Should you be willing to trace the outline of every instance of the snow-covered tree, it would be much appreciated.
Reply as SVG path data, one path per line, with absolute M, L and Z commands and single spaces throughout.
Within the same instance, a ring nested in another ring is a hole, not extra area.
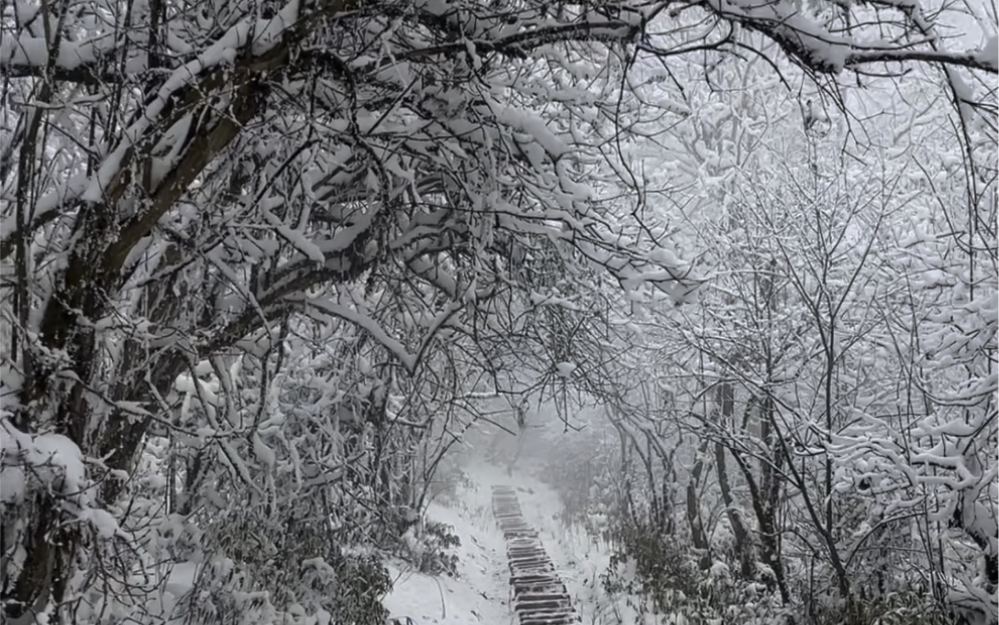
M 623 518 L 655 536 L 665 524 L 650 523 L 661 488 L 644 486 L 671 475 L 654 461 L 679 459 L 675 487 L 686 495 L 673 513 L 705 566 L 732 557 L 742 578 L 772 584 L 791 613 L 821 616 L 849 605 L 859 623 L 878 614 L 912 617 L 919 604 L 977 622 L 994 618 L 995 542 L 983 538 L 993 534 L 995 475 L 978 469 L 996 446 L 993 305 L 996 290 L 994 229 L 980 227 L 994 216 L 996 142 L 989 91 L 962 90 L 979 108 L 947 106 L 954 84 L 933 89 L 922 70 L 897 81 L 871 80 L 863 89 L 821 90 L 792 71 L 753 73 L 752 64 L 710 56 L 699 68 L 709 79 L 701 88 L 687 87 L 688 119 L 662 142 L 667 149 L 649 179 L 673 191 L 662 195 L 661 210 L 679 222 L 676 246 L 699 253 L 699 268 L 709 276 L 695 304 L 661 313 L 662 329 L 646 331 L 635 347 L 650 350 L 632 375 L 670 390 L 670 409 L 652 401 L 626 419 L 629 449 L 620 453 L 624 461 L 647 454 L 657 458 L 629 480 L 636 487 Z M 768 90 L 768 81 L 800 81 L 802 93 Z M 960 354 L 937 361 L 939 348 Z M 934 396 L 946 387 L 943 412 Z M 885 101 L 870 100 L 871 91 L 888 95 Z
M 16 618 L 36 609 L 67 616 L 95 595 L 133 598 L 149 589 L 107 571 L 144 572 L 160 555 L 135 544 L 134 497 L 161 488 L 169 508 L 203 514 L 204 541 L 227 522 L 260 523 L 254 570 L 235 569 L 223 558 L 205 569 L 260 619 L 325 608 L 299 598 L 255 595 L 254 577 L 272 582 L 309 566 L 317 588 L 345 575 L 331 554 L 272 544 L 281 527 L 242 512 L 243 499 L 289 523 L 301 492 L 287 485 L 329 478 L 309 474 L 335 457 L 359 492 L 381 489 L 392 500 L 393 459 L 419 448 L 419 437 L 385 436 L 400 411 L 390 405 L 394 395 L 432 396 L 441 389 L 398 382 L 458 353 L 488 374 L 496 350 L 513 351 L 501 321 L 544 302 L 568 310 L 596 273 L 635 292 L 652 285 L 681 302 L 689 293 L 689 268 L 659 242 L 666 229 L 643 219 L 630 200 L 607 199 L 608 189 L 642 188 L 616 144 L 677 120 L 684 111 L 629 82 L 634 68 L 709 49 L 740 54 L 753 49 L 743 30 L 770 40 L 809 71 L 828 74 L 911 61 L 940 63 L 962 111 L 979 105 L 963 75 L 997 72 L 994 35 L 983 46 L 949 50 L 918 5 L 888 1 L 861 5 L 710 1 L 677 7 L 668 3 L 424 2 L 409 3 L 314 0 L 239 2 L 19 0 L 3 3 L 0 65 L 3 75 L 2 228 L 3 561 L 2 596 L 6 615 Z M 567 317 L 540 315 L 556 372 L 566 373 Z M 294 338 L 312 323 L 318 333 L 315 362 L 302 356 L 308 342 Z M 285 367 L 292 360 L 328 375 L 328 388 Z M 337 513 L 313 501 L 305 512 L 328 523 Z M 167 483 L 136 484 L 141 471 L 167 472 Z M 93 604 L 76 617 L 100 621 L 103 607 Z M 208 499 L 218 513 L 191 504 Z M 142 451 L 161 444 L 163 458 Z M 219 548 L 246 554 L 246 544 Z

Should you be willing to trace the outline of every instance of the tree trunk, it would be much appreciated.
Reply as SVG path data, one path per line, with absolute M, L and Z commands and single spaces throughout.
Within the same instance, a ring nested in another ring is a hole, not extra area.
M 790 600 L 790 594 L 786 584 L 779 547 L 779 533 L 775 517 L 775 511 L 770 505 L 758 486 L 750 468 L 736 450 L 730 450 L 747 481 L 751 496 L 754 510 L 759 528 L 761 551 L 761 559 L 772 570 L 774 577 L 773 583 L 778 587 L 782 601 L 786 606 Z
M 695 548 L 704 552 L 704 556 L 700 560 L 700 565 L 703 570 L 710 566 L 709 545 L 701 517 L 697 489 L 704 467 L 704 457 L 708 448 L 708 441 L 704 440 L 698 449 L 696 462 L 686 489 L 686 515 L 691 531 L 692 542 Z
M 731 525 L 735 539 L 735 549 L 740 562 L 741 575 L 745 579 L 753 579 L 755 572 L 754 559 L 751 538 L 733 499 L 728 479 L 725 455 L 725 449 L 722 443 L 718 442 L 715 445 L 715 457 L 716 467 L 722 499 L 725 506 L 726 515 Z

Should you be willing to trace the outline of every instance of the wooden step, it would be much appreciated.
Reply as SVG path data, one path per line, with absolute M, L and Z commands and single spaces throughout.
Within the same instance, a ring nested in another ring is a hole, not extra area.
M 581 619 L 572 608 L 571 599 L 564 584 L 556 573 L 554 564 L 548 556 L 537 533 L 524 518 L 515 489 L 508 486 L 493 486 L 493 514 L 507 544 L 507 558 L 510 571 L 511 608 L 517 614 L 519 625 L 569 625 L 581 623 Z

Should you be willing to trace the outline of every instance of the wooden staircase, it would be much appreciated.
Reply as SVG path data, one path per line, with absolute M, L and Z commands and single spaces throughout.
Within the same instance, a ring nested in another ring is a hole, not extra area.
M 493 486 L 492 491 L 492 506 L 494 515 L 506 541 L 510 572 L 511 598 L 511 608 L 518 617 L 520 625 L 564 625 L 580 623 L 580 619 L 573 608 L 565 586 L 556 573 L 554 565 L 545 552 L 537 532 L 525 522 L 515 490 L 508 486 Z

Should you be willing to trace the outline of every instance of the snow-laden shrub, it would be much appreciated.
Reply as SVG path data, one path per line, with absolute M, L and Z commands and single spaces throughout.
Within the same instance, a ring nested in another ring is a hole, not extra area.
M 412 564 L 419 572 L 434 575 L 444 574 L 453 577 L 457 574 L 457 565 L 460 557 L 451 550 L 461 545 L 461 540 L 454 532 L 452 526 L 442 523 L 427 520 L 404 537 L 405 548 L 402 552 L 402 558 Z
M 605 592 L 611 596 L 625 597 L 631 607 L 640 614 L 666 615 L 689 625 L 714 625 L 719 623 L 825 625 L 941 625 L 955 621 L 946 616 L 923 589 L 910 588 L 875 597 L 859 596 L 846 603 L 825 596 L 808 599 L 798 594 L 790 604 L 780 605 L 779 596 L 763 582 L 740 579 L 732 564 L 716 559 L 706 568 L 702 567 L 696 552 L 652 528 L 632 524 L 617 530 L 618 548 L 601 579 Z
M 181 601 L 181 608 L 174 615 L 187 621 L 207 625 L 260 625 L 297 623 L 306 624 L 331 622 L 340 625 L 382 625 L 388 615 L 380 600 L 391 588 L 391 578 L 377 556 L 372 554 L 345 553 L 335 549 L 325 556 L 295 560 L 285 556 L 275 559 L 276 554 L 265 549 L 262 553 L 273 556 L 265 562 L 238 562 L 222 556 L 216 556 L 199 568 L 194 584 Z
M 0 410 L 0 535 L 2 542 L 0 569 L 5 584 L 24 575 L 38 583 L 47 574 L 41 561 L 27 555 L 41 541 L 47 550 L 60 543 L 79 545 L 84 548 L 79 561 L 62 563 L 71 573 L 60 579 L 53 589 L 49 604 L 58 603 L 75 591 L 74 587 L 82 578 L 78 573 L 88 560 L 104 556 L 109 551 L 116 551 L 124 536 L 114 515 L 99 505 L 96 495 L 97 487 L 90 478 L 84 457 L 78 446 L 67 437 L 56 433 L 27 433 L 18 428 L 9 417 L 10 413 Z M 27 519 L 37 515 L 46 515 L 58 521 L 56 531 L 41 537 L 32 534 Z M 4 610 L 9 617 L 36 607 L 5 600 Z
M 129 510 L 121 526 L 125 536 L 92 550 L 91 566 L 79 576 L 80 599 L 73 605 L 73 621 L 83 624 L 154 623 L 213 625 L 326 625 L 330 624 L 382 625 L 386 614 L 380 601 L 392 583 L 374 551 L 360 551 L 350 539 L 355 523 L 350 510 L 341 507 L 338 519 L 347 526 L 345 530 L 331 524 L 322 496 L 265 501 L 252 499 L 234 485 L 213 479 L 210 496 L 187 499 L 192 502 L 188 513 L 167 512 L 164 474 L 169 476 L 167 446 L 151 438 L 138 466 L 130 497 L 113 510 Z M 187 476 L 181 471 L 175 483 L 187 483 Z
M 762 584 L 738 579 L 726 563 L 717 560 L 707 567 L 702 566 L 700 554 L 653 527 L 631 523 L 615 529 L 617 549 L 601 579 L 604 589 L 609 595 L 629 597 L 633 607 L 641 614 L 667 615 L 689 625 L 715 625 L 719 623 L 776 623 L 789 614 L 789 610 L 778 605 L 778 599 Z
M 323 520 L 323 514 L 303 503 L 298 508 L 267 513 L 266 509 L 216 511 L 212 517 L 198 521 L 205 532 L 204 544 L 209 560 L 187 598 L 200 623 L 224 625 L 243 623 L 281 623 L 286 616 L 298 613 L 311 616 L 329 614 L 338 625 L 381 625 L 387 615 L 380 600 L 391 587 L 391 581 L 377 554 L 345 548 Z
M 334 561 L 334 569 L 340 582 L 337 594 L 337 599 L 332 621 L 341 625 L 383 625 L 389 614 L 381 602 L 382 597 L 391 589 L 392 581 L 386 569 L 376 555 L 344 555 Z
M 910 589 L 872 598 L 856 598 L 847 605 L 836 605 L 831 603 L 818 607 L 810 621 L 816 625 L 946 625 L 956 622 L 940 611 L 939 606 L 928 600 L 924 590 Z

